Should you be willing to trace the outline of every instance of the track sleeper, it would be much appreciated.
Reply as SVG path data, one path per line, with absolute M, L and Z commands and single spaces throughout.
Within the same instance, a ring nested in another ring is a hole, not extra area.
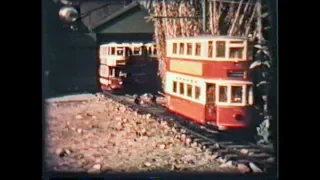
M 233 154 L 233 152 L 227 149 L 221 149 L 217 150 L 217 153 L 220 154 L 218 155 L 223 157 L 227 154 Z
M 224 154 L 224 158 L 227 160 L 230 160 L 235 161 L 231 158 L 235 158 L 240 156 L 237 154 L 226 154 L 225 156 Z
M 207 148 L 212 151 L 216 151 L 220 149 L 221 148 L 214 145 L 211 145 Z
M 218 144 L 222 146 L 226 146 L 230 144 L 233 144 L 235 142 L 225 141 L 223 142 L 218 142 Z
M 248 154 L 249 157 L 256 158 L 267 158 L 274 157 L 272 155 L 265 153 L 261 153 L 257 154 Z
M 248 145 L 226 145 L 226 149 L 227 148 L 239 149 L 237 148 L 241 149 L 239 148 L 244 149 L 248 149 L 251 147 Z
M 201 143 L 202 145 L 210 147 L 212 144 L 211 142 L 207 142 L 205 141 Z
M 251 161 L 247 159 L 235 159 L 231 158 L 230 160 L 231 160 L 239 164 L 249 164 Z

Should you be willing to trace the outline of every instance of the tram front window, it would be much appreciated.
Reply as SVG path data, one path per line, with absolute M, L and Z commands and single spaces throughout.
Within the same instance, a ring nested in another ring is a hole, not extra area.
M 123 72 L 125 72 L 124 69 L 125 68 L 121 68 L 117 67 L 118 68 L 112 68 L 110 69 L 111 75 L 110 73 L 111 77 L 121 77 L 119 78 L 123 77 L 126 77 L 126 73 Z
M 243 58 L 243 54 L 244 48 L 240 47 L 232 47 L 231 49 L 230 47 L 230 52 L 229 57 L 232 58 L 238 58 L 242 59 Z
M 123 68 L 116 68 L 116 77 L 120 77 L 120 78 L 125 77 L 128 75 L 125 73 L 125 69 Z
M 242 103 L 243 87 L 241 86 L 231 86 L 231 103 Z
M 219 89 L 219 102 L 223 102 L 226 103 L 228 99 L 228 86 L 220 86 Z

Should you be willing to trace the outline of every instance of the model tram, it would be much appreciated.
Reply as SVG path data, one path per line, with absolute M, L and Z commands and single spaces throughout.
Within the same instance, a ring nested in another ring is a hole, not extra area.
M 130 44 L 126 44 L 108 43 L 110 44 L 105 44 L 100 46 L 99 51 L 99 59 L 100 63 L 99 74 L 99 79 L 101 86 L 102 90 L 117 90 L 122 88 L 124 81 L 127 77 L 127 66 L 130 54 Z
M 238 37 L 220 36 L 208 36 L 201 35 L 196 37 L 180 38 L 175 38 L 167 40 L 167 55 L 166 59 L 167 67 L 166 75 L 165 92 L 167 96 L 167 108 L 171 111 L 187 117 L 200 124 L 210 124 L 217 127 L 221 130 L 240 128 L 245 128 L 250 125 L 253 106 L 253 101 L 252 82 L 248 73 L 250 61 L 252 60 L 247 39 Z
M 99 81 L 101 85 L 101 89 L 104 91 L 116 91 L 123 90 L 125 86 L 132 88 L 138 85 L 142 85 L 150 82 L 148 77 L 152 73 L 148 71 L 147 67 L 155 61 L 156 55 L 156 48 L 155 43 L 124 43 L 120 44 L 116 43 L 109 43 L 107 44 L 100 45 L 99 50 Z

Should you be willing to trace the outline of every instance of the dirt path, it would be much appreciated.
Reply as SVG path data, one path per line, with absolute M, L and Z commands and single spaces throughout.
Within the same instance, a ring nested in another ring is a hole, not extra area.
M 52 99 L 46 103 L 47 117 L 46 121 L 47 127 L 46 131 L 47 147 L 46 160 L 49 170 L 73 172 L 130 172 L 153 171 L 161 172 L 170 171 L 199 171 L 222 172 L 238 172 L 236 168 L 225 164 L 221 165 L 216 161 L 214 156 L 207 152 L 203 152 L 200 148 L 194 146 L 186 145 L 185 139 L 172 131 L 170 127 L 163 122 L 159 123 L 154 120 L 148 115 L 140 115 L 124 106 L 110 100 L 90 95 L 86 96 L 82 96 L 66 97 L 58 99 Z M 80 102 L 67 103 L 68 100 L 76 100 Z

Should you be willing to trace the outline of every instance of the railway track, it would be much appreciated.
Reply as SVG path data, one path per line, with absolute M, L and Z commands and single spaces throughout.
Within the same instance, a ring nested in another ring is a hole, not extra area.
M 158 121 L 166 122 L 171 127 L 173 131 L 178 132 L 185 138 L 188 145 L 200 147 L 202 150 L 211 152 L 216 159 L 222 163 L 238 166 L 245 165 L 250 168 L 252 172 L 257 172 L 276 173 L 276 152 L 271 148 L 259 146 L 234 134 L 213 129 L 206 126 L 200 126 L 178 115 L 169 112 L 162 106 L 151 101 L 144 101 L 139 99 L 135 96 L 114 94 L 106 92 L 103 92 L 104 96 L 129 107 L 130 108 L 138 111 L 138 113 L 149 114 Z

